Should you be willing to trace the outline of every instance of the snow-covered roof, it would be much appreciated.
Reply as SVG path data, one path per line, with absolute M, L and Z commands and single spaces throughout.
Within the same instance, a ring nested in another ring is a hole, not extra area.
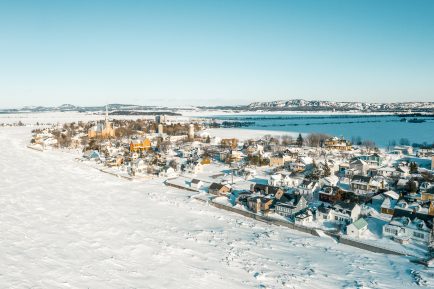
M 399 199 L 399 194 L 391 190 L 390 190 L 386 192 L 384 192 L 384 196 L 385 195 L 395 200 Z
M 356 229 L 360 230 L 368 226 L 368 224 L 365 219 L 361 218 L 359 219 L 352 224 L 356 227 Z

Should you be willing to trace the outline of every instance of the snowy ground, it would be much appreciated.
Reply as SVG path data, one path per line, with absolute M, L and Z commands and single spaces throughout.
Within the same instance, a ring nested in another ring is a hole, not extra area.
M 0 128 L 0 251 L 0 288 L 204 288 L 341 288 L 413 288 L 421 277 L 428 287 L 434 286 L 433 273 L 423 267 L 409 262 L 407 258 L 370 253 L 284 228 L 271 226 L 206 205 L 189 197 L 193 193 L 162 186 L 161 180 L 133 182 L 102 173 L 73 160 L 73 155 L 54 151 L 40 152 L 26 148 L 30 135 L 30 127 Z

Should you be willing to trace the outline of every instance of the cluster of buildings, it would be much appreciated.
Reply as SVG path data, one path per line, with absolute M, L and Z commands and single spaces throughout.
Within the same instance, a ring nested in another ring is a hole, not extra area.
M 434 240 L 433 226 L 434 216 L 434 182 L 432 166 L 434 160 L 433 153 L 424 151 L 425 157 L 421 158 L 406 151 L 396 155 L 396 149 L 389 152 L 378 149 L 372 152 L 353 146 L 347 141 L 341 138 L 330 138 L 322 142 L 322 146 L 317 148 L 310 147 L 284 146 L 269 140 L 255 140 L 242 143 L 230 141 L 234 146 L 222 145 L 216 161 L 229 163 L 232 168 L 231 173 L 237 177 L 236 181 L 225 180 L 219 183 L 210 183 L 208 192 L 218 197 L 225 196 L 233 205 L 255 213 L 273 216 L 278 216 L 296 224 L 334 230 L 355 238 L 389 238 L 403 244 L 415 241 L 432 247 Z M 253 165 L 251 160 L 256 158 L 265 161 Z
M 83 159 L 95 162 L 131 176 L 157 176 L 172 179 L 189 179 L 187 187 L 191 190 L 208 193 L 216 198 L 223 197 L 234 206 L 259 214 L 275 216 L 296 224 L 334 230 L 355 238 L 376 237 L 390 238 L 400 243 L 419 242 L 429 246 L 433 244 L 434 193 L 433 163 L 434 159 L 432 150 L 424 150 L 422 157 L 415 152 L 398 147 L 391 151 L 366 149 L 353 145 L 345 139 L 334 137 L 322 140 L 319 147 L 310 147 L 297 144 L 288 144 L 271 137 L 244 141 L 229 137 L 225 138 L 212 137 L 204 131 L 196 131 L 197 124 L 186 121 L 182 124 L 185 129 L 182 134 L 165 134 L 165 127 L 170 120 L 163 115 L 149 121 L 158 128 L 155 132 L 136 131 L 132 136 L 116 137 L 116 129 L 109 120 L 107 110 L 105 120 L 94 125 L 80 126 L 71 137 L 74 141 L 74 146 L 84 148 Z M 34 134 L 33 143 L 54 144 L 56 138 L 49 128 Z M 380 227 L 380 231 L 371 229 Z

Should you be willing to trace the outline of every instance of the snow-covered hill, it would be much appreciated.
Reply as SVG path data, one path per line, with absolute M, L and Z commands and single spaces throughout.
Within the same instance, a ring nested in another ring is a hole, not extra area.
M 251 110 L 296 110 L 311 111 L 324 110 L 349 111 L 372 112 L 389 112 L 412 111 L 419 111 L 434 112 L 434 102 L 408 102 L 386 103 L 349 102 L 318 101 L 311 101 L 300 99 L 292 99 L 292 100 L 264 102 L 253 102 L 246 107 Z

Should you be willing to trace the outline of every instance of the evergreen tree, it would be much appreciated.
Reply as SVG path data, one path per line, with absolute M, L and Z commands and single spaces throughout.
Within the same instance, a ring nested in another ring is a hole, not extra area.
M 319 180 L 320 176 L 320 172 L 316 163 L 313 159 L 312 168 L 311 172 L 307 175 L 306 174 L 306 179 L 308 179 L 312 181 L 316 181 Z
M 299 135 L 296 140 L 296 142 L 297 146 L 302 147 L 303 145 L 303 138 L 300 132 Z
M 417 190 L 417 186 L 416 182 L 412 179 L 411 179 L 407 182 L 406 187 L 406 191 L 411 193 L 412 192 L 416 192 Z
M 415 174 L 418 173 L 418 167 L 416 163 L 414 162 L 410 162 L 410 172 L 411 174 Z
M 331 171 L 329 166 L 328 165 L 327 161 L 325 161 L 325 164 L 323 169 L 323 173 L 324 177 L 327 177 L 331 175 Z

